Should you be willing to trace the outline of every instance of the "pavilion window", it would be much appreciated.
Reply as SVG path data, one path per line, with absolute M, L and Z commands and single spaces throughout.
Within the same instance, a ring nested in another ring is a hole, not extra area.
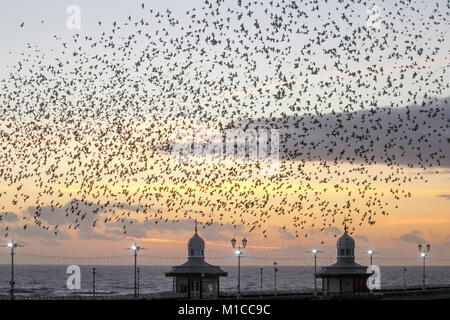
M 191 281 L 191 291 L 198 292 L 200 289 L 200 282 L 198 281 Z
M 187 293 L 188 291 L 188 283 L 186 279 L 179 279 L 177 280 L 178 290 L 176 291 L 183 293 Z
M 197 249 L 191 249 L 190 251 L 190 255 L 193 256 L 203 256 L 204 254 L 203 255 L 203 250 Z
M 210 281 L 205 281 L 203 284 L 203 289 L 205 293 L 210 293 L 214 292 L 214 282 Z

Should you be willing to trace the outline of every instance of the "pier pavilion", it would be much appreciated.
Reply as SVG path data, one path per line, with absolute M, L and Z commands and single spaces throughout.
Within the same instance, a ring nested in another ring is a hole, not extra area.
M 369 292 L 367 285 L 367 280 L 372 274 L 367 272 L 367 267 L 359 265 L 355 261 L 354 251 L 355 249 L 355 240 L 345 231 L 343 235 L 337 240 L 337 262 L 330 266 L 322 268 L 316 277 L 322 279 L 323 295 L 346 294 L 356 294 Z
M 166 277 L 173 277 L 173 291 L 176 293 L 185 293 L 187 298 L 199 299 L 206 298 L 217 298 L 219 295 L 219 278 L 228 275 L 218 266 L 212 265 L 206 262 L 204 254 L 205 250 L 205 241 L 198 235 L 196 223 L 195 228 L 195 233 L 188 243 L 188 261 L 181 265 L 172 267 L 170 271 L 166 273 Z

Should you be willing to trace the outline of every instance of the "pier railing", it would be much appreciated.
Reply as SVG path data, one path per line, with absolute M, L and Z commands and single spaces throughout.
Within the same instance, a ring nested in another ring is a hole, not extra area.
M 28 263 L 45 261 L 50 264 L 57 264 L 71 262 L 90 265 L 95 264 L 111 264 L 111 262 L 120 263 L 120 262 L 127 263 L 131 255 L 88 256 L 67 256 L 45 255 L 19 252 L 14 255 L 23 261 Z M 281 266 L 311 266 L 312 261 L 310 256 L 306 256 L 300 255 L 293 257 L 280 256 L 274 257 L 247 255 L 243 257 L 243 265 L 255 266 L 258 265 L 271 265 L 275 260 Z M 170 256 L 150 255 L 140 254 L 139 257 L 141 264 L 160 265 L 171 265 L 186 262 L 186 256 Z M 403 258 L 384 256 L 378 256 L 378 261 L 384 262 L 377 264 L 384 265 L 399 265 L 400 261 L 404 266 L 419 265 L 420 261 L 416 258 Z M 207 256 L 207 260 L 220 265 L 235 265 L 235 256 Z M 327 265 L 335 262 L 336 257 L 332 255 L 321 255 L 318 259 L 320 265 Z M 440 258 L 428 257 L 427 261 L 437 265 L 450 265 L 450 258 Z M 8 263 L 10 253 L 2 253 L 0 256 L 0 263 Z M 356 261 L 367 261 L 367 256 L 356 256 Z

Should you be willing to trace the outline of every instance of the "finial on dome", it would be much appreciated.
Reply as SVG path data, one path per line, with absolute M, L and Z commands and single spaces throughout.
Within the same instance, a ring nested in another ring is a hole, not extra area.
M 197 221 L 195 218 L 195 234 L 197 234 Z

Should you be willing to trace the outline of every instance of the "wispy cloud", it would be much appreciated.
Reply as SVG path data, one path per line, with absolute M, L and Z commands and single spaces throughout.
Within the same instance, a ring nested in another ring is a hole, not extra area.
M 391 239 L 394 241 L 400 241 L 398 240 L 404 241 L 410 243 L 418 244 L 424 242 L 426 242 L 422 236 L 421 237 L 421 232 L 417 230 L 414 230 L 414 231 L 404 234 L 397 238 Z
M 385 223 L 384 225 L 387 226 L 408 225 L 414 225 L 435 224 L 446 224 L 450 223 L 450 219 L 438 218 L 424 218 L 422 219 L 407 219 L 397 220 Z
M 0 222 L 16 222 L 20 219 L 18 219 L 18 215 L 12 212 L 4 212 L 0 213 Z
M 369 239 L 365 236 L 356 234 L 352 236 L 354 237 L 354 238 L 360 241 L 365 242 L 369 242 Z

